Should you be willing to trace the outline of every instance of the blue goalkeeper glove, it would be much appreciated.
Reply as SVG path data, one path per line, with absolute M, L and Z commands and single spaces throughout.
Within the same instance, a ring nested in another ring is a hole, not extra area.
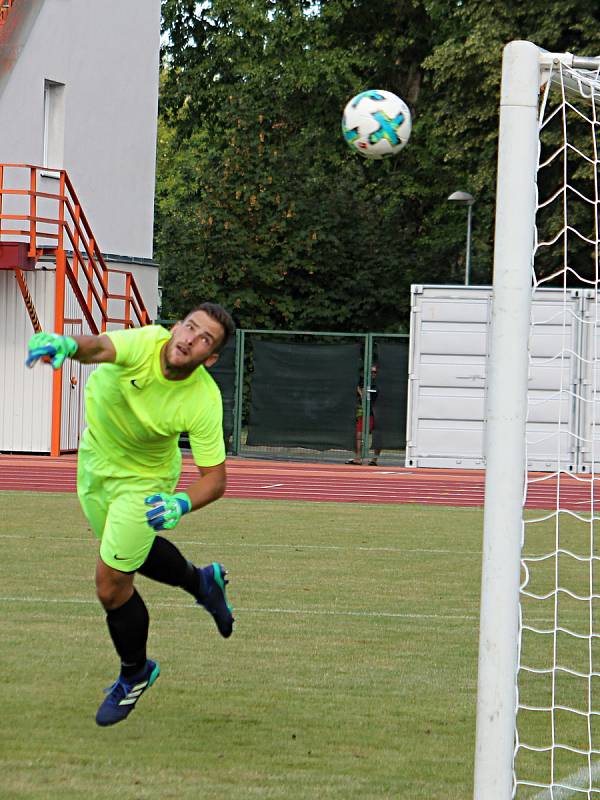
M 146 512 L 147 523 L 155 530 L 166 530 L 174 528 L 178 523 L 182 515 L 191 511 L 192 503 L 189 497 L 186 493 L 181 492 L 173 495 L 163 494 L 158 494 L 145 498 L 145 504 L 154 506 L 150 511 Z
M 72 356 L 77 352 L 78 346 L 76 342 L 73 338 L 52 333 L 48 333 L 40 332 L 31 337 L 28 344 L 28 356 L 25 363 L 27 367 L 32 367 L 40 359 L 45 359 L 49 361 L 54 369 L 59 369 L 62 365 L 65 359 Z

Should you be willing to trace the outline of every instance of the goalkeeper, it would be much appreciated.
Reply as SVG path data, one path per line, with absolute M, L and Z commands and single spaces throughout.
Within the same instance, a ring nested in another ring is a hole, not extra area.
M 103 334 L 71 337 L 39 332 L 30 339 L 27 366 L 33 366 L 40 358 L 58 369 L 67 357 L 89 364 L 101 364 L 89 377 L 85 390 L 87 426 L 79 446 L 77 487 L 82 508 L 99 543 L 96 577 L 96 593 L 104 608 L 109 632 L 121 662 L 120 674 L 97 711 L 96 722 L 103 727 L 124 720 L 144 692 L 153 685 L 160 672 L 158 664 L 146 656 L 149 613 L 133 582 L 137 572 L 154 580 L 187 590 L 213 617 L 221 636 L 230 637 L 234 620 L 225 594 L 225 568 L 216 562 L 205 567 L 193 566 L 161 532 L 174 528 L 182 516 L 222 497 L 226 484 L 225 453 L 222 428 L 222 402 L 219 389 L 205 368 L 212 366 L 235 327 L 230 316 L 220 305 L 205 303 L 193 309 L 169 331 L 158 325 Z M 177 439 L 186 430 L 200 475 L 184 492 L 174 493 L 182 463 Z

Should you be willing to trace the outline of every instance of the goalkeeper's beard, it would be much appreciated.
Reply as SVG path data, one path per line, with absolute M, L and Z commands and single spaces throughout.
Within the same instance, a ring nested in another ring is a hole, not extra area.
M 170 350 L 174 343 L 170 342 L 165 345 L 162 352 L 163 356 L 163 367 L 166 377 L 173 379 L 184 379 L 190 375 L 211 356 L 208 356 L 181 364 L 176 364 L 171 361 L 170 356 Z

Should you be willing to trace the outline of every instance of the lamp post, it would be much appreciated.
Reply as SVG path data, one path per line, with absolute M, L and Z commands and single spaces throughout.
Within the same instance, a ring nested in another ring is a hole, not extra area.
M 465 277 L 465 285 L 469 285 L 470 269 L 471 241 L 472 211 L 472 207 L 475 202 L 475 198 L 470 193 L 462 191 L 455 191 L 448 197 L 448 201 L 455 202 L 461 205 L 466 205 L 468 210 L 467 217 L 467 229 L 466 252 Z

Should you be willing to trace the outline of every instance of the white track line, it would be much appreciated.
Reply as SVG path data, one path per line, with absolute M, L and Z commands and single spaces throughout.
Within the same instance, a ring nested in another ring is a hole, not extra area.
M 234 610 L 241 613 L 264 614 L 281 614 L 303 616 L 326 616 L 372 618 L 409 619 L 441 621 L 458 621 L 479 622 L 479 614 L 426 614 L 412 613 L 340 610 L 328 609 L 305 609 L 274 607 L 265 607 L 261 608 L 236 606 Z M 66 605 L 84 605 L 99 606 L 97 598 L 57 598 L 22 596 L 0 596 L 0 603 L 20 603 Z M 154 602 L 150 601 L 151 608 L 185 609 L 198 607 L 196 603 L 180 602 Z M 542 623 L 549 622 L 553 618 L 533 618 L 531 622 Z M 565 780 L 575 779 L 577 773 Z M 540 799 L 547 797 L 543 794 Z M 594 770 L 600 769 L 598 765 Z
M 580 796 L 587 786 L 589 781 L 593 783 L 600 775 L 600 761 L 592 765 L 590 772 L 583 768 L 561 780 L 563 782 L 577 788 L 558 787 L 554 786 L 552 790 L 546 789 L 532 797 L 531 800 L 566 800 L 576 795 Z M 597 787 L 592 787 L 597 790 Z
M 385 546 L 377 547 L 355 546 L 318 545 L 299 543 L 288 544 L 274 543 L 254 543 L 250 542 L 236 543 L 222 541 L 208 542 L 196 540 L 179 540 L 175 543 L 182 546 L 200 546 L 208 548 L 251 548 L 272 550 L 273 549 L 308 550 L 377 552 L 405 554 L 424 554 L 457 555 L 462 556 L 466 555 L 481 556 L 483 551 L 466 551 L 451 549 L 399 548 Z M 52 541 L 58 541 L 87 544 L 97 542 L 91 533 L 89 537 L 66 537 L 52 536 Z M 17 534 L 0 534 L 0 539 L 13 540 L 30 540 L 35 537 Z
M 470 621 L 477 622 L 479 617 L 475 615 L 444 615 L 383 612 L 351 611 L 324 609 L 263 608 L 238 607 L 234 610 L 243 613 L 286 614 L 290 615 L 355 617 L 370 618 L 421 619 L 446 621 L 451 620 Z M 94 599 L 0 596 L 0 602 L 10 603 L 55 604 L 93 605 L 98 607 L 98 601 Z M 151 607 L 158 607 L 175 609 L 190 608 L 197 608 L 197 603 L 180 603 L 150 602 Z

